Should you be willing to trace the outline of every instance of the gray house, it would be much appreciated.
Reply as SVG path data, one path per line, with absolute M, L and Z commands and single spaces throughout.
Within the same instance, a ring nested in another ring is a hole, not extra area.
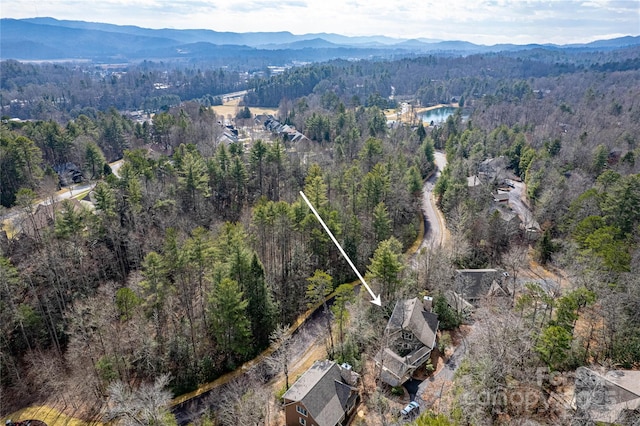
M 456 271 L 453 289 L 446 292 L 445 295 L 450 306 L 460 312 L 470 312 L 484 297 L 504 297 L 509 296 L 510 292 L 505 283 L 505 274 L 495 269 L 460 269 Z
M 391 386 L 399 386 L 408 380 L 417 368 L 421 366 L 429 359 L 431 352 L 436 344 L 436 335 L 439 323 L 437 314 L 431 312 L 432 298 L 426 297 L 421 301 L 417 298 L 398 301 L 385 329 L 385 335 L 388 340 L 387 346 L 376 354 L 375 358 L 376 364 L 381 370 L 381 380 Z
M 636 425 L 640 424 L 640 371 L 624 370 L 614 370 L 601 374 L 591 369 L 585 367 L 581 367 L 576 370 L 575 389 L 575 396 L 576 414 L 581 424 L 597 424 Z
M 346 364 L 341 366 L 332 361 L 325 360 L 315 362 L 291 387 L 283 396 L 285 406 L 286 426 L 293 426 L 299 425 L 306 426 L 331 426 L 347 424 L 359 400 L 359 395 L 356 387 L 358 376 Z

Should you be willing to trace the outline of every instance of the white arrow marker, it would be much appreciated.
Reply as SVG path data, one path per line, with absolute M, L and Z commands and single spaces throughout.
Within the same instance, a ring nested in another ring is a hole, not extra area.
M 334 236 L 318 213 L 303 192 L 304 191 L 300 191 L 300 193 L 306 203 L 310 208 L 325 230 L 348 263 L 352 269 L 369 293 L 373 299 L 371 302 L 376 305 L 381 306 L 381 302 L 380 295 L 376 296 L 371 289 L 357 269 L 343 249 Z

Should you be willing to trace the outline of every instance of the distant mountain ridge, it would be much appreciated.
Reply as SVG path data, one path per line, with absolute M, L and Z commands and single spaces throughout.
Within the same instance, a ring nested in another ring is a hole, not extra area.
M 629 36 L 608 40 L 599 40 L 588 44 L 554 45 L 521 45 L 505 44 L 486 46 L 463 41 L 446 41 L 427 39 L 400 39 L 383 36 L 364 36 L 354 37 L 324 33 L 297 35 L 287 32 L 253 32 L 247 33 L 219 32 L 203 29 L 178 30 L 174 29 L 151 29 L 134 26 L 124 26 L 93 22 L 59 20 L 48 17 L 17 19 L 0 19 L 0 59 L 32 60 L 86 60 L 101 63 L 118 63 L 145 60 L 195 60 L 217 58 L 220 62 L 224 59 L 236 60 L 240 57 L 259 58 L 262 62 L 275 64 L 285 61 L 322 61 L 332 59 L 385 58 L 429 53 L 457 55 L 503 51 L 513 51 L 540 48 L 552 49 L 609 50 L 640 45 L 640 36 Z

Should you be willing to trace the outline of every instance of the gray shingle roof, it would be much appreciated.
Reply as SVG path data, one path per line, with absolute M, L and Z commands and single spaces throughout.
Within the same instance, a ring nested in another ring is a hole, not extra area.
M 421 301 L 417 298 L 398 301 L 388 322 L 385 332 L 390 337 L 406 330 L 412 333 L 421 344 L 410 353 L 403 357 L 387 347 L 377 353 L 374 360 L 382 366 L 381 379 L 386 383 L 392 386 L 397 386 L 403 383 L 413 371 L 425 362 L 434 347 L 439 323 L 437 314 L 425 311 Z
M 433 349 L 439 322 L 437 314 L 424 311 L 421 301 L 417 298 L 402 301 L 398 301 L 390 318 L 386 328 L 387 334 L 392 334 L 402 330 L 406 330 L 411 331 L 420 342 L 431 349 Z
M 357 390 L 343 382 L 340 367 L 333 361 L 324 360 L 315 362 L 294 384 L 283 396 L 285 403 L 296 402 L 302 403 L 309 413 L 320 426 L 333 426 L 340 422 L 345 413 L 350 397 Z
M 621 424 L 637 424 L 625 422 L 627 417 L 637 419 L 640 412 L 640 371 L 622 370 L 616 370 L 610 371 L 603 375 L 587 367 L 581 367 L 576 370 L 575 389 L 575 401 L 579 413 L 588 413 L 590 419 L 597 422 Z
M 499 272 L 494 269 L 461 269 L 456 271 L 456 289 L 466 300 L 471 301 L 478 299 L 486 295 L 491 287 L 494 280 L 499 279 Z

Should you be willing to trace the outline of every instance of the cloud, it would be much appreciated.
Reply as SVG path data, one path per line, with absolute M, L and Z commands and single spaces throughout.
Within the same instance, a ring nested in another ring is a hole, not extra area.
M 587 42 L 609 34 L 639 35 L 640 31 L 640 6 L 637 0 L 477 0 L 404 0 L 400 2 L 385 0 L 225 0 L 103 0 L 96 2 L 73 0 L 15 0 L 2 2 L 3 17 L 52 16 L 59 19 L 72 19 L 144 26 L 152 28 L 206 28 L 218 31 L 250 32 L 261 31 L 289 31 L 297 34 L 329 32 L 347 35 L 386 35 L 401 38 L 429 38 L 467 40 L 478 43 L 491 44 L 508 42 L 527 43 L 562 43 Z
M 225 10 L 241 12 L 260 12 L 271 9 L 280 10 L 284 10 L 290 8 L 306 8 L 309 6 L 305 1 L 297 0 L 285 0 L 276 2 L 267 0 L 256 0 L 252 1 L 237 1 L 231 2 L 226 8 Z

